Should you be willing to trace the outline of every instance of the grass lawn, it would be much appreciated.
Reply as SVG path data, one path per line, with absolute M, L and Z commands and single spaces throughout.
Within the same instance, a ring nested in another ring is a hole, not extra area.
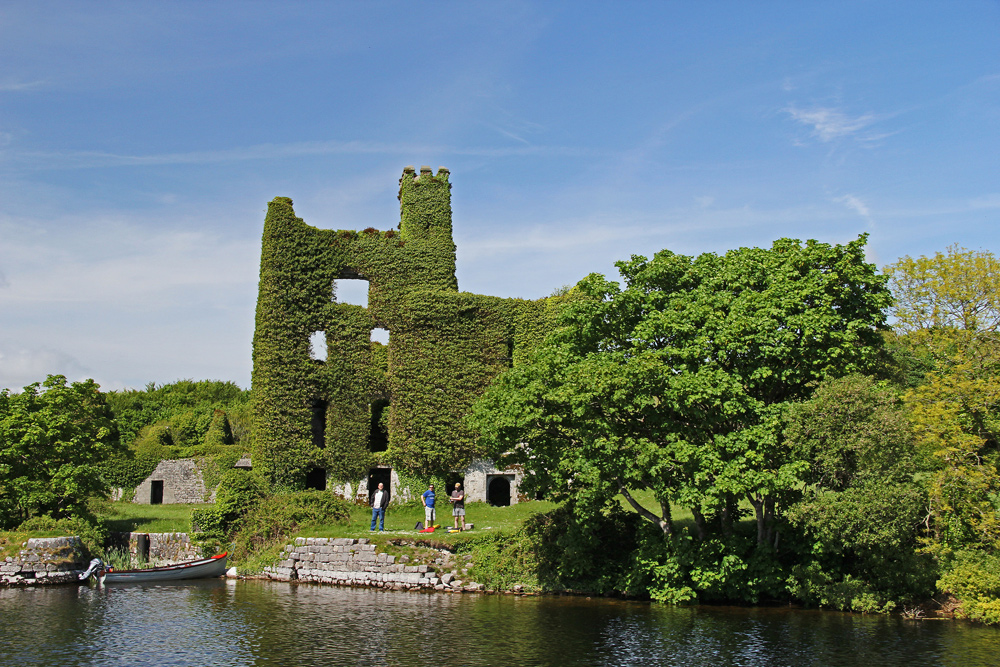
M 463 533 L 446 533 L 445 528 L 453 525 L 450 503 L 439 509 L 437 524 L 442 527 L 432 534 L 417 532 L 415 524 L 424 520 L 423 506 L 418 504 L 393 505 L 386 511 L 385 532 L 370 532 L 371 508 L 359 505 L 353 506 L 349 523 L 305 526 L 292 537 L 332 537 L 369 538 L 376 543 L 384 543 L 389 540 L 403 537 L 432 539 L 437 542 L 454 543 L 485 533 L 516 528 L 529 516 L 554 509 L 558 504 L 546 501 L 528 501 L 505 507 L 496 507 L 483 503 L 469 503 L 466 507 L 466 524 L 474 524 L 474 529 Z M 189 532 L 192 509 L 212 506 L 203 504 L 147 505 L 122 502 L 104 504 L 99 514 L 112 532 Z
M 113 532 L 141 532 L 146 533 L 191 532 L 191 514 L 193 509 L 213 506 L 208 504 L 169 504 L 147 505 L 119 501 L 105 504 L 99 512 L 100 518 L 104 519 L 109 530 Z
M 548 511 L 556 507 L 556 503 L 545 501 L 528 501 L 505 507 L 497 507 L 482 503 L 467 503 L 466 508 L 466 523 L 474 526 L 473 530 L 462 533 L 447 533 L 445 529 L 454 524 L 450 504 L 439 508 L 436 523 L 441 527 L 432 534 L 418 532 L 415 528 L 416 523 L 425 521 L 423 505 L 411 504 L 396 506 L 390 505 L 386 512 L 385 532 L 370 532 L 372 510 L 368 507 L 359 505 L 352 508 L 350 522 L 345 524 L 305 527 L 296 536 L 369 538 L 376 543 L 382 543 L 388 540 L 403 537 L 432 539 L 437 542 L 452 543 L 472 538 L 478 534 L 516 528 L 528 517 L 536 513 Z

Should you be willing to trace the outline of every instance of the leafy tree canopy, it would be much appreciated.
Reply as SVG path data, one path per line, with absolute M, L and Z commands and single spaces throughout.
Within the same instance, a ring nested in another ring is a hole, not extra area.
M 88 498 L 107 494 L 107 485 L 99 470 L 100 464 L 121 448 L 112 415 L 97 384 L 92 380 L 68 384 L 65 376 L 51 375 L 43 382 L 30 384 L 20 393 L 0 392 L 0 528 L 11 528 L 32 517 L 46 515 L 58 518 L 83 515 Z
M 593 273 L 576 286 L 588 298 L 568 305 L 560 324 L 529 364 L 506 371 L 475 406 L 473 420 L 492 452 L 533 471 L 535 483 L 584 506 L 598 506 L 621 492 L 637 512 L 669 534 L 672 530 L 671 503 L 691 508 L 700 537 L 713 526 L 731 532 L 741 499 L 752 503 L 758 523 L 758 544 L 770 540 L 777 501 L 799 485 L 805 464 L 792 456 L 780 433 L 787 405 L 808 397 L 817 380 L 870 369 L 878 360 L 890 297 L 885 280 L 864 258 L 865 236 L 845 245 L 780 239 L 770 249 L 748 248 L 690 258 L 663 250 L 651 260 L 639 256 L 617 264 L 625 287 Z M 650 489 L 660 506 L 654 511 L 633 501 L 632 491 Z
M 928 480 L 933 537 L 931 550 L 943 555 L 964 547 L 1000 549 L 1000 452 L 997 445 L 1000 440 L 1000 262 L 988 251 L 971 251 L 954 245 L 932 257 L 904 258 L 886 268 L 898 301 L 893 313 L 904 345 L 934 361 L 923 382 L 909 391 L 905 398 L 920 450 L 936 462 L 936 469 Z

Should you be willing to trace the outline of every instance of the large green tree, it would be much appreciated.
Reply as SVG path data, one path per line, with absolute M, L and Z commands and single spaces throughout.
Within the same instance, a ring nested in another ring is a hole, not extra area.
M 930 359 L 931 365 L 922 382 L 907 393 L 906 400 L 920 450 L 937 464 L 928 481 L 933 551 L 946 555 L 953 549 L 972 548 L 1000 549 L 1000 344 L 1000 261 L 992 253 L 953 246 L 930 257 L 904 257 L 885 269 L 898 300 L 892 312 L 901 341 L 916 356 Z
M 529 364 L 506 371 L 475 406 L 473 420 L 494 454 L 532 471 L 534 483 L 574 499 L 580 507 L 597 507 L 621 492 L 637 513 L 668 534 L 673 532 L 672 505 L 681 505 L 693 511 L 698 538 L 714 531 L 726 536 L 734 530 L 742 500 L 753 506 L 758 545 L 774 544 L 776 519 L 783 501 L 799 487 L 806 464 L 792 454 L 781 433 L 786 406 L 809 397 L 816 381 L 870 369 L 879 357 L 886 310 L 891 300 L 884 278 L 864 258 L 865 236 L 843 246 L 781 238 L 770 249 L 743 248 L 720 255 L 683 256 L 666 251 L 617 263 L 625 287 L 593 273 L 575 287 L 585 297 L 568 305 L 560 324 Z M 651 490 L 657 507 L 645 507 L 634 498 L 636 490 Z
M 897 389 L 864 376 L 850 375 L 821 383 L 810 399 L 791 407 L 785 435 L 796 457 L 809 462 L 802 499 L 790 508 L 787 516 L 801 539 L 800 555 L 792 573 L 794 593 L 803 601 L 846 608 L 872 608 L 861 600 L 867 594 L 879 607 L 886 602 L 928 594 L 933 591 L 934 569 L 928 559 L 916 553 L 927 515 L 926 491 L 918 479 L 926 462 L 916 457 L 911 427 Z
M 84 514 L 88 498 L 104 495 L 109 490 L 99 471 L 101 462 L 121 448 L 111 413 L 97 384 L 92 380 L 67 384 L 66 377 L 51 374 L 44 382 L 31 384 L 17 394 L 5 389 L 0 393 L 0 528 L 11 528 L 34 516 L 48 515 L 58 518 Z

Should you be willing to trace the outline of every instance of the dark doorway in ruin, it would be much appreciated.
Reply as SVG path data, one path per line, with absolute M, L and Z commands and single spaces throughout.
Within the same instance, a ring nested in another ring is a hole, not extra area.
M 379 483 L 384 484 L 384 490 L 390 492 L 391 486 L 391 468 L 374 468 L 369 471 L 368 480 L 368 491 L 369 505 Z
M 377 398 L 371 404 L 371 410 L 368 449 L 372 452 L 382 452 L 387 450 L 388 446 L 388 435 L 387 426 L 389 402 L 388 398 Z
M 305 485 L 307 489 L 316 490 L 326 490 L 327 477 L 326 470 L 321 468 L 315 468 L 307 472 L 306 476 Z
M 164 482 L 161 480 L 151 481 L 150 498 L 150 504 L 163 504 L 163 492 Z
M 310 401 L 311 419 L 311 428 L 312 444 L 320 449 L 326 447 L 325 437 L 326 423 L 327 401 L 320 399 L 313 399 Z
M 148 562 L 150 555 L 150 539 L 149 534 L 143 534 L 136 534 L 136 557 L 139 562 L 142 563 Z
M 487 501 L 490 505 L 497 506 L 509 506 L 511 503 L 511 483 L 507 476 L 501 475 L 487 475 Z
M 456 483 L 460 484 L 463 492 L 465 488 L 465 479 L 463 474 L 456 472 L 449 472 L 445 478 L 445 490 L 443 495 L 450 497 L 454 490 Z M 442 507 L 446 508 L 450 515 L 450 503 L 442 504 Z

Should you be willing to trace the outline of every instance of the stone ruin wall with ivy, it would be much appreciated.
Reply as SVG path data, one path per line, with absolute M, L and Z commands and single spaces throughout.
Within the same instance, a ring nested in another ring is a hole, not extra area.
M 472 403 L 501 371 L 520 361 L 544 337 L 554 316 L 554 299 L 527 301 L 459 292 L 455 271 L 456 246 L 453 242 L 449 170 L 406 167 L 399 182 L 400 220 L 396 230 L 325 230 L 314 228 L 296 216 L 290 199 L 281 196 L 270 202 L 265 220 L 253 352 L 254 466 L 280 486 L 302 488 L 319 473 L 332 482 L 363 479 L 374 466 L 390 466 L 401 473 L 424 481 L 464 467 L 480 454 L 462 421 Z M 364 279 L 368 285 L 368 308 L 336 301 L 336 280 Z M 326 360 L 312 358 L 310 341 L 317 332 L 326 337 Z M 370 339 L 376 327 L 390 331 L 388 346 Z

